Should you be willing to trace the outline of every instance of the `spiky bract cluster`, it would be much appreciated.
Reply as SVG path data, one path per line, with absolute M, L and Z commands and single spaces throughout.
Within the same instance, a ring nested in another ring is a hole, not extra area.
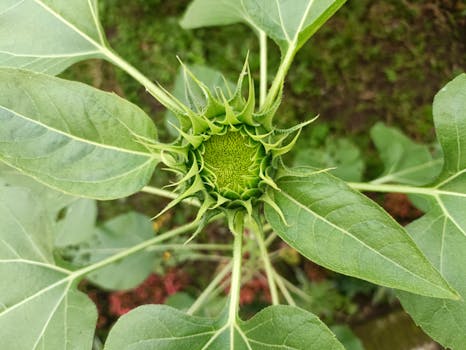
M 163 161 L 170 170 L 178 174 L 179 180 L 172 185 L 180 195 L 166 207 L 166 211 L 187 197 L 197 197 L 201 203 L 198 217 L 208 218 L 222 210 L 230 214 L 245 210 L 250 215 L 257 215 L 257 203 L 261 201 L 273 203 L 268 196 L 266 190 L 269 186 L 276 188 L 273 178 L 281 155 L 289 151 L 296 141 L 302 127 L 309 123 L 304 123 L 289 129 L 272 128 L 272 119 L 280 102 L 278 99 L 269 109 L 256 112 L 254 85 L 246 63 L 233 93 L 227 88 L 217 88 L 212 91 L 198 79 L 184 65 L 186 96 L 190 106 L 185 105 L 172 96 L 181 109 L 174 111 L 179 123 L 172 126 L 179 132 L 179 137 L 170 145 L 153 145 L 160 149 Z M 247 98 L 243 96 L 243 84 L 248 87 Z

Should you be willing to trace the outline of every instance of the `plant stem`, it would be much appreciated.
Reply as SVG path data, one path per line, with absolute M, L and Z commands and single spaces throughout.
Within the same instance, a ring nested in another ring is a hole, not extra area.
M 152 247 L 148 248 L 149 251 L 160 250 L 176 249 L 177 250 L 232 250 L 232 246 L 229 244 L 166 244 L 164 245 L 159 245 Z
M 102 53 L 106 56 L 109 61 L 119 67 L 127 73 L 144 86 L 149 93 L 164 106 L 168 109 L 174 112 L 182 113 L 186 112 L 184 106 L 179 103 L 175 100 L 165 91 L 159 87 L 155 84 L 138 70 L 114 52 L 108 48 L 102 48 Z
M 253 227 L 253 232 L 255 236 L 259 249 L 262 261 L 264 265 L 265 270 L 273 305 L 279 305 L 279 299 L 274 277 L 275 272 L 270 260 L 265 242 L 263 237 L 263 233 L 259 225 L 253 221 L 252 225 Z
M 230 325 L 234 325 L 238 313 L 241 282 L 242 251 L 242 246 L 243 230 L 232 233 L 234 237 L 232 269 L 232 273 L 230 291 L 229 315 L 228 318 Z
M 263 31 L 259 31 L 260 51 L 260 108 L 264 105 L 266 99 L 267 93 L 267 67 L 268 63 L 267 44 L 267 34 Z
M 295 294 L 303 299 L 304 301 L 309 302 L 311 301 L 311 297 L 300 289 L 294 285 L 285 278 L 280 275 L 277 272 L 276 277 L 281 280 L 288 289 Z
M 433 196 L 444 191 L 439 191 L 433 188 L 417 187 L 408 186 L 402 185 L 390 185 L 382 184 L 360 183 L 348 183 L 348 185 L 354 189 L 361 191 L 378 192 L 403 193 L 419 194 L 423 194 Z
M 146 186 L 141 189 L 141 192 L 152 194 L 163 197 L 172 199 L 176 199 L 178 196 L 178 194 L 165 190 L 150 186 Z M 192 198 L 189 198 L 182 201 L 182 202 L 187 204 L 199 207 L 201 205 L 200 204 L 197 200 Z
M 188 260 L 207 261 L 222 262 L 227 261 L 232 258 L 228 257 L 230 256 L 220 256 L 208 254 L 191 254 L 185 259 Z
M 199 222 L 197 219 L 196 221 L 174 229 L 139 244 L 91 265 L 76 271 L 69 275 L 68 279 L 75 279 L 122 259 L 138 252 L 147 248 L 152 245 L 171 238 L 178 235 L 182 234 L 195 229 Z
M 231 262 L 223 268 L 211 282 L 204 290 L 196 300 L 187 311 L 187 314 L 190 315 L 194 314 L 204 303 L 212 294 L 216 289 L 217 287 L 227 275 L 231 270 L 232 266 L 232 262 Z
M 296 303 L 288 290 L 282 280 L 274 270 L 274 278 L 276 282 L 276 283 L 285 299 L 288 303 L 288 304 L 292 306 L 296 306 Z
M 265 244 L 267 248 L 270 246 L 277 237 L 277 234 L 274 232 L 272 232 L 267 238 L 265 241 Z
M 281 63 L 277 72 L 270 88 L 267 94 L 267 96 L 262 109 L 266 109 L 272 106 L 284 82 L 285 77 L 289 69 L 294 57 L 294 50 L 288 49 Z

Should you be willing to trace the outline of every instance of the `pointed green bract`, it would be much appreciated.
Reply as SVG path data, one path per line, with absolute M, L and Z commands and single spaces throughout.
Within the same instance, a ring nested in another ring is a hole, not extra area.
M 173 125 L 180 135 L 171 145 L 153 144 L 149 146 L 163 151 L 162 161 L 180 177 L 173 185 L 180 195 L 169 204 L 159 215 L 188 197 L 197 196 L 202 204 L 197 217 L 205 217 L 219 210 L 231 211 L 229 217 L 238 209 L 244 209 L 251 215 L 257 207 L 256 203 L 264 198 L 265 188 L 269 186 L 276 187 L 272 178 L 278 161 L 271 161 L 291 150 L 302 128 L 314 120 L 306 122 L 289 129 L 271 129 L 268 116 L 273 114 L 275 106 L 256 114 L 255 106 L 254 84 L 246 61 L 241 73 L 235 90 L 225 89 L 212 91 L 185 66 L 186 92 L 186 100 L 193 102 L 190 108 L 186 107 L 185 113 L 175 113 L 179 126 Z M 247 88 L 247 97 L 242 96 L 245 84 Z
M 157 135 L 154 124 L 141 109 L 113 94 L 106 93 L 82 84 L 68 81 L 36 73 L 11 69 L 0 69 L 0 125 L 0 160 L 43 183 L 63 192 L 79 196 L 101 199 L 121 198 L 138 191 L 148 182 L 158 161 L 157 155 L 147 149 L 144 145 L 145 140 L 155 140 Z
M 121 318 L 112 329 L 105 345 L 105 350 L 114 350 L 127 349 L 138 350 L 161 349 L 169 350 L 188 349 L 223 350 L 229 349 L 240 350 L 292 349 L 301 350 L 317 349 L 334 350 L 340 350 L 344 349 L 327 327 L 314 315 L 301 309 L 285 306 L 273 306 L 263 310 L 247 321 L 237 320 L 234 325 L 227 325 L 223 317 L 219 319 L 210 319 L 190 316 L 168 306 L 156 305 L 148 305 L 137 308 Z
M 195 109 L 203 110 L 206 106 L 208 102 L 194 80 L 186 72 L 185 67 L 181 66 L 178 71 L 172 92 L 173 96 L 181 102 Z M 224 96 L 230 96 L 232 91 L 235 91 L 236 86 L 233 82 L 229 81 L 218 71 L 209 67 L 200 65 L 191 65 L 186 67 L 211 91 L 221 90 Z M 178 132 L 172 126 L 173 123 L 175 126 L 180 127 L 179 123 L 173 112 L 168 110 L 165 116 L 165 120 L 168 130 L 172 136 L 178 136 Z
M 447 298 L 457 298 L 457 295 L 421 252 L 402 227 L 375 203 L 363 195 L 351 189 L 342 181 L 326 173 L 320 172 L 308 177 L 296 176 L 288 176 L 278 179 L 277 184 L 280 190 L 270 190 L 270 195 L 280 210 L 287 224 L 285 224 L 276 209 L 266 204 L 265 209 L 266 218 L 280 237 L 306 257 L 320 265 L 338 272 L 370 281 L 385 286 L 405 290 L 424 295 Z

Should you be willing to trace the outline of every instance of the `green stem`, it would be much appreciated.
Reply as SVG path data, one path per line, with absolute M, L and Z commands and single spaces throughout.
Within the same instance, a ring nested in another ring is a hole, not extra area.
M 96 263 L 81 269 L 73 272 L 68 278 L 71 279 L 75 279 L 90 273 L 117 261 L 150 247 L 150 246 L 160 242 L 195 229 L 199 223 L 197 219 L 196 221 L 180 227 L 176 228 L 165 233 L 143 242 L 126 250 L 114 255 L 107 258 Z
M 277 234 L 274 232 L 272 232 L 267 238 L 265 241 L 265 244 L 267 248 L 270 246 L 277 237 Z
M 187 314 L 190 315 L 194 314 L 206 301 L 213 294 L 217 287 L 228 274 L 231 270 L 232 266 L 232 262 L 231 262 L 223 268 L 211 282 L 204 290 L 201 294 L 191 306 L 187 311 Z
M 296 306 L 296 303 L 288 290 L 282 280 L 274 270 L 274 278 L 278 287 L 288 304 L 292 306 Z
M 126 72 L 145 87 L 148 92 L 164 106 L 171 111 L 180 113 L 184 113 L 186 107 L 182 105 L 176 101 L 165 91 L 159 87 L 155 84 L 138 70 L 110 49 L 108 48 L 102 48 L 102 51 L 109 61 L 119 67 Z
M 230 325 L 235 324 L 238 313 L 241 283 L 242 252 L 242 246 L 243 230 L 239 230 L 241 231 L 233 232 L 234 236 L 232 269 L 232 273 L 230 291 L 229 315 L 228 318 Z
M 289 290 L 304 300 L 304 301 L 309 302 L 311 301 L 311 297 L 286 279 L 277 273 L 276 276 L 279 280 L 280 279 Z
M 267 34 L 263 31 L 259 31 L 260 51 L 260 108 L 264 105 L 266 99 L 267 93 L 267 67 L 268 63 L 267 46 Z
M 207 261 L 222 262 L 227 261 L 232 258 L 228 257 L 230 256 L 220 256 L 208 254 L 191 254 L 185 259 L 188 260 Z
M 290 67 L 294 57 L 294 50 L 289 49 L 286 54 L 281 63 L 266 97 L 265 101 L 262 107 L 262 110 L 266 110 L 272 106 L 284 82 L 287 73 Z
M 171 249 L 176 250 L 232 250 L 232 246 L 229 244 L 166 244 L 164 245 L 159 245 L 152 247 L 151 247 L 147 249 L 151 251 L 155 250 L 159 251 L 160 250 L 167 250 Z
M 171 199 L 176 199 L 178 196 L 178 194 L 165 190 L 150 186 L 146 186 L 141 189 L 141 192 L 143 192 Z M 191 198 L 189 198 L 182 201 L 182 202 L 187 204 L 199 207 L 200 205 L 199 201 L 196 201 L 198 200 Z
M 439 193 L 445 191 L 439 191 L 433 188 L 417 187 L 408 186 L 402 185 L 389 185 L 383 184 L 361 183 L 348 183 L 348 185 L 354 189 L 361 191 L 378 192 L 402 193 L 411 194 L 422 194 L 427 195 L 434 196 Z
M 253 222 L 251 226 L 253 226 L 253 232 L 255 236 L 258 245 L 261 257 L 265 270 L 270 292 L 273 305 L 279 305 L 279 299 L 277 289 L 275 282 L 274 275 L 275 272 L 270 260 L 266 245 L 264 240 L 263 233 L 260 227 L 257 223 Z

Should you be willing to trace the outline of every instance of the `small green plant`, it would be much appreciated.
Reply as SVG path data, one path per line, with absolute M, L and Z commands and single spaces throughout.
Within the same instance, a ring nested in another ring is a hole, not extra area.
M 181 22 L 185 29 L 242 22 L 251 27 L 259 38 L 261 63 L 258 100 L 247 60 L 235 86 L 223 79 L 209 79 L 182 64 L 182 95 L 172 94 L 138 71 L 110 48 L 98 19 L 97 1 L 3 0 L 0 7 L 0 159 L 5 164 L 0 170 L 0 334 L 2 349 L 83 349 L 100 348 L 93 334 L 97 315 L 94 305 L 77 287 L 83 277 L 106 289 L 131 289 L 147 277 L 163 249 L 202 251 L 232 251 L 232 256 L 185 313 L 165 305 L 144 305 L 121 317 L 110 332 L 103 349 L 341 349 L 345 348 L 318 317 L 296 306 L 293 295 L 302 293 L 274 270 L 268 250 L 276 235 L 307 258 L 329 269 L 395 289 L 405 309 L 434 339 L 453 349 L 463 349 L 466 342 L 465 266 L 466 230 L 466 75 L 462 74 L 446 85 L 434 99 L 434 121 L 444 159 L 433 159 L 427 147 L 416 144 L 397 131 L 379 124 L 370 132 L 386 168 L 384 174 L 370 182 L 346 182 L 332 174 L 336 169 L 304 166 L 288 167 L 282 156 L 293 149 L 302 129 L 316 119 L 284 129 L 276 127 L 278 107 L 287 100 L 282 95 L 286 75 L 298 50 L 344 4 L 345 0 L 193 0 Z M 160 143 L 156 126 L 140 108 L 116 96 L 79 83 L 53 77 L 77 61 L 100 57 L 119 67 L 143 85 L 151 95 L 172 113 L 168 120 L 177 137 L 172 143 Z M 156 218 L 183 201 L 199 208 L 194 221 L 154 236 L 148 217 L 130 212 L 96 227 L 96 201 L 122 198 L 141 191 L 173 199 Z M 241 272 L 247 268 L 265 271 L 273 304 L 246 321 L 239 317 L 239 290 L 247 276 Z M 405 229 L 360 191 L 409 193 L 426 214 Z M 230 245 L 191 243 L 208 223 L 222 219 L 228 226 L 234 242 Z M 227 279 L 230 292 L 224 308 L 212 317 L 194 316 Z M 147 186 L 159 163 L 177 175 L 173 191 Z M 267 78 L 267 39 L 275 41 L 281 52 L 281 62 L 269 86 Z M 246 250 L 250 255 L 247 262 L 242 256 Z

